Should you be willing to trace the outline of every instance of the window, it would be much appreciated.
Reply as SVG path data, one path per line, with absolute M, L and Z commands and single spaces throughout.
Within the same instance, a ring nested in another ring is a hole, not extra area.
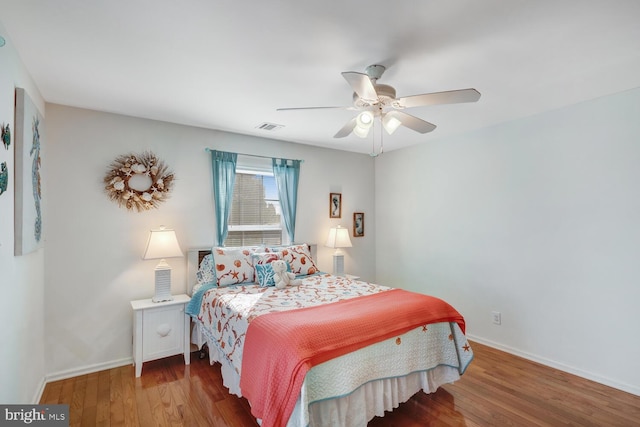
M 272 172 L 243 170 L 237 168 L 230 217 L 228 223 L 228 234 L 224 245 L 228 247 L 247 246 L 264 244 L 269 245 L 281 245 L 283 240 L 283 228 L 280 204 L 276 183 Z

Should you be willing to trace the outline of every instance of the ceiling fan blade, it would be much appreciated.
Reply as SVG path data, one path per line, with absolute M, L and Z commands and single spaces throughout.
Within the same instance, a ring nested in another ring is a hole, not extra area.
M 355 72 L 343 72 L 342 75 L 347 81 L 350 85 L 355 93 L 361 98 L 366 101 L 376 102 L 378 99 L 378 95 L 372 82 L 370 78 L 367 74 Z
M 390 111 L 385 114 L 394 118 L 400 121 L 402 125 L 417 132 L 424 134 L 433 131 L 437 126 L 416 117 L 400 111 Z
M 334 136 L 334 138 L 342 138 L 347 136 L 352 132 L 355 127 L 357 123 L 356 118 L 353 118 L 343 126 Z
M 476 90 L 472 88 L 466 89 L 449 91 L 432 93 L 411 96 L 399 98 L 396 102 L 402 107 L 407 108 L 433 105 L 457 103 L 476 102 L 480 98 L 481 94 Z
M 326 109 L 353 109 L 353 107 L 337 106 L 325 106 L 323 107 L 303 107 L 283 108 L 279 108 L 275 110 L 277 111 L 281 111 L 300 110 L 305 110 Z

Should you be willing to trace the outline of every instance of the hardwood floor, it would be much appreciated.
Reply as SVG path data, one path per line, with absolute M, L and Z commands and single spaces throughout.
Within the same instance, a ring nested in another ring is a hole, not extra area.
M 428 395 L 420 392 L 383 418 L 375 418 L 368 425 L 373 427 L 478 426 L 640 426 L 640 397 L 611 388 L 472 342 L 475 358 L 459 382 L 441 387 L 436 393 Z M 70 426 L 258 426 L 251 415 L 247 401 L 228 394 L 222 383 L 219 365 L 209 366 L 207 360 L 199 360 L 195 353 L 190 366 L 184 366 L 181 355 L 144 364 L 142 378 L 135 378 L 133 365 L 116 368 L 47 384 L 40 403 L 45 404 L 65 403 L 70 405 Z

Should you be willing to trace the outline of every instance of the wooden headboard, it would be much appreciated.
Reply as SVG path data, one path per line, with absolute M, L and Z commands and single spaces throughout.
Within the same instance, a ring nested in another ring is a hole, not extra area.
M 196 273 L 197 275 L 198 268 L 203 258 L 207 255 L 211 253 L 211 248 L 194 248 L 187 251 L 187 276 L 186 280 L 187 288 L 187 293 L 191 296 L 193 288 L 197 282 Z M 314 261 L 316 261 L 317 249 L 317 244 L 309 244 L 311 255 Z M 239 249 L 237 248 L 227 248 L 230 249 Z

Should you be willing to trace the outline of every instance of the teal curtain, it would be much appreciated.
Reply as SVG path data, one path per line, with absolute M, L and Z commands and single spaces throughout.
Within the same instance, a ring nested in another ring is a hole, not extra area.
M 212 166 L 212 175 L 214 194 L 214 208 L 216 216 L 216 237 L 219 246 L 223 246 L 228 233 L 228 221 L 230 214 L 233 197 L 233 192 L 235 180 L 235 174 L 237 159 L 237 153 L 233 153 L 214 150 L 210 150 Z
M 295 160 L 279 159 L 273 158 L 272 161 L 274 175 L 278 191 L 285 227 L 291 243 L 295 242 L 295 227 L 296 217 L 297 195 L 301 160 Z

